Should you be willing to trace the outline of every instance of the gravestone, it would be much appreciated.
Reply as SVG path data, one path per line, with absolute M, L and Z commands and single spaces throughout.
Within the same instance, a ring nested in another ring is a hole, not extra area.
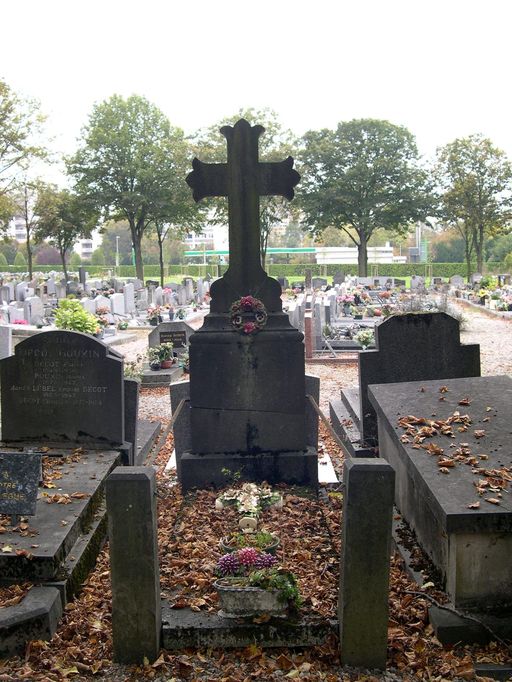
M 0 451 L 0 514 L 17 515 L 35 515 L 39 482 L 41 478 L 41 453 L 27 453 L 5 452 Z
M 24 301 L 27 294 L 28 287 L 26 282 L 22 282 L 18 284 L 17 284 L 15 289 L 15 293 L 16 301 L 20 302 Z
M 259 196 L 278 195 L 293 198 L 293 188 L 299 180 L 291 157 L 279 163 L 258 162 L 258 139 L 264 129 L 241 120 L 233 126 L 225 126 L 220 130 L 227 140 L 227 163 L 209 164 L 193 159 L 193 172 L 186 178 L 196 201 L 209 196 L 228 196 L 230 260 L 228 270 L 211 287 L 210 313 L 205 317 L 203 326 L 190 337 L 190 385 L 191 451 L 183 454 L 181 462 L 181 484 L 185 488 L 224 484 L 222 469 L 240 470 L 243 479 L 317 485 L 317 455 L 315 450 L 307 448 L 305 422 L 305 368 L 302 336 L 290 323 L 287 315 L 282 311 L 281 288 L 278 282 L 267 275 L 261 266 L 260 245 Z M 232 312 L 232 306 L 237 302 L 241 313 Z
M 191 334 L 194 332 L 193 328 L 183 321 L 171 321 L 161 323 L 151 331 L 148 337 L 148 343 L 150 348 L 160 345 L 162 343 L 173 342 L 173 350 L 179 353 L 184 351 L 188 345 Z
M 30 325 L 42 323 L 44 314 L 44 308 L 43 304 L 41 300 L 38 296 L 32 296 L 26 298 L 23 305 L 24 312 L 24 316 Z
M 341 284 L 345 282 L 345 274 L 342 272 L 337 271 L 333 277 L 333 285 L 337 285 Z
M 12 330 L 9 326 L 4 324 L 0 324 L 0 359 L 8 357 L 12 354 Z
M 111 308 L 112 314 L 116 315 L 125 315 L 125 305 L 124 301 L 125 301 L 124 297 L 122 293 L 115 293 L 110 296 Z
M 305 272 L 305 282 L 304 286 L 306 291 L 310 291 L 312 287 L 312 273 L 311 269 L 307 269 Z
M 0 288 L 0 298 L 1 302 L 5 304 L 9 304 L 11 301 L 11 288 L 6 285 L 2 285 Z
M 94 299 L 88 298 L 82 298 L 80 302 L 84 309 L 88 312 L 94 315 L 96 312 L 96 302 Z
M 51 296 L 56 295 L 56 283 L 54 278 L 50 277 L 46 282 L 47 290 L 48 295 Z
M 80 266 L 79 265 L 78 270 L 79 281 L 83 287 L 85 287 L 87 276 L 86 268 L 84 266 Z
M 55 287 L 56 297 L 59 299 L 66 298 L 67 294 L 67 288 L 65 283 L 60 282 L 56 282 Z
M 63 331 L 48 331 L 28 338 L 16 345 L 14 355 L 0 361 L 2 440 L 12 442 L 30 442 L 83 443 L 91 446 L 95 444 L 104 447 L 124 444 L 123 360 L 120 355 L 101 342 L 88 335 L 77 332 Z
M 162 306 L 164 302 L 163 299 L 163 290 L 161 286 L 157 286 L 159 287 L 156 287 L 153 293 L 153 304 L 157 306 Z
M 360 448 L 375 446 L 377 439 L 377 424 L 376 415 L 368 396 L 368 385 L 423 380 L 480 376 L 480 348 L 478 344 L 460 345 L 459 322 L 444 312 L 431 313 L 414 313 L 392 316 L 375 327 L 375 340 L 376 350 L 370 350 L 359 353 L 359 389 L 343 389 L 342 402 L 349 412 L 349 417 L 353 423 L 350 428 L 358 427 Z M 338 402 L 331 405 L 331 416 L 339 434 L 343 419 L 343 405 Z
M 463 277 L 459 275 L 455 275 L 450 278 L 450 282 L 454 287 L 459 288 L 464 286 L 465 282 Z
M 79 282 L 73 281 L 69 281 L 66 287 L 66 291 L 68 295 L 70 294 L 74 296 L 78 295 L 81 289 L 81 286 Z
M 185 306 L 187 302 L 187 298 L 186 289 L 183 285 L 179 285 L 177 291 L 178 305 L 183 306 Z
M 312 288 L 315 289 L 319 289 L 327 285 L 327 280 L 324 278 L 316 277 L 312 279 Z
M 102 295 L 98 295 L 94 300 L 96 305 L 96 310 L 103 308 L 105 308 L 109 311 L 111 311 L 111 309 L 110 298 L 106 296 Z
M 124 300 L 124 305 L 126 313 L 130 314 L 135 312 L 136 308 L 135 303 L 135 289 L 133 283 L 126 283 L 123 290 Z
M 473 273 L 470 278 L 471 284 L 477 284 L 482 280 L 483 276 L 481 273 Z

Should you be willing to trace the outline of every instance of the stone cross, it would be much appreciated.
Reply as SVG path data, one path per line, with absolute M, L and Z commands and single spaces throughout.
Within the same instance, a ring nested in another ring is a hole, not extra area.
M 229 244 L 230 258 L 229 269 L 226 275 L 234 294 L 243 295 L 254 291 L 256 286 L 265 276 L 261 263 L 260 242 L 259 196 L 283 196 L 290 200 L 294 197 L 294 186 L 299 182 L 300 176 L 293 168 L 293 158 L 289 157 L 281 162 L 258 162 L 258 138 L 264 131 L 264 127 L 257 125 L 253 127 L 245 120 L 241 119 L 233 126 L 224 126 L 219 130 L 227 139 L 227 163 L 206 164 L 195 157 L 193 161 L 193 171 L 187 176 L 186 181 L 192 189 L 195 202 L 207 197 L 227 196 L 229 211 Z

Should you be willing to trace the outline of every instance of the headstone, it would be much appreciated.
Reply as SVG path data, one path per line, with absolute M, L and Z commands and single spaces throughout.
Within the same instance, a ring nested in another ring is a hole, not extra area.
M 359 353 L 359 390 L 360 410 L 363 440 L 368 443 L 374 442 L 377 436 L 376 416 L 368 396 L 368 385 L 373 384 L 380 384 L 421 380 L 480 376 L 480 345 L 460 345 L 459 321 L 449 315 L 441 313 L 414 313 L 392 316 L 375 327 L 375 339 L 376 349 Z
M 312 288 L 315 289 L 319 289 L 327 285 L 327 279 L 318 277 L 316 277 L 312 279 Z
M 153 304 L 157 306 L 162 306 L 164 301 L 163 300 L 163 290 L 161 286 L 159 286 L 155 288 L 153 295 Z
M 337 271 L 333 277 L 333 284 L 335 285 L 344 283 L 345 279 L 345 274 L 342 272 Z
M 134 287 L 135 291 L 137 291 L 141 289 L 144 289 L 144 285 L 142 281 L 139 279 L 135 278 L 132 282 L 132 283 Z
M 124 297 L 122 293 L 115 293 L 110 296 L 111 308 L 112 314 L 117 315 L 125 315 L 125 308 Z
M 188 302 L 192 300 L 194 296 L 194 280 L 190 278 L 185 278 L 184 281 L 185 288 L 187 301 Z
M 172 342 L 174 351 L 179 352 L 183 352 L 188 345 L 190 337 L 194 330 L 186 322 L 180 321 L 171 321 L 161 323 L 150 332 L 148 339 L 149 347 L 154 347 L 163 343 Z
M 96 302 L 94 299 L 88 298 L 82 298 L 80 302 L 86 311 L 92 314 L 96 314 Z
M 49 296 L 52 296 L 56 294 L 56 283 L 53 277 L 50 277 L 47 281 L 46 283 L 47 287 L 47 292 Z
M 470 278 L 471 284 L 476 284 L 480 282 L 482 280 L 483 276 L 481 273 L 473 273 Z
M 66 298 L 67 294 L 67 289 L 66 285 L 61 282 L 56 282 L 55 287 L 56 297 L 59 299 Z
M 279 195 L 291 199 L 299 177 L 294 169 L 291 157 L 280 163 L 258 161 L 258 139 L 264 129 L 241 120 L 233 126 L 224 126 L 221 131 L 227 140 L 227 164 L 207 164 L 195 159 L 192 173 L 186 178 L 196 201 L 208 196 L 228 196 L 230 265 L 223 277 L 212 285 L 210 310 L 201 328 L 190 338 L 191 452 L 184 453 L 181 462 L 182 485 L 185 490 L 193 486 L 223 485 L 222 469 L 241 470 L 244 479 L 291 482 L 317 486 L 317 461 L 312 460 L 312 449 L 307 449 L 305 423 L 305 379 L 304 348 L 301 334 L 293 328 L 282 308 L 280 284 L 266 274 L 261 265 L 260 248 L 259 195 Z M 243 309 L 239 315 L 231 311 L 235 303 Z M 241 302 L 244 297 L 251 297 L 246 305 Z
M 11 324 L 25 319 L 24 312 L 23 308 L 19 308 L 17 303 L 11 303 L 8 308 L 9 320 Z
M 28 290 L 27 284 L 26 282 L 22 282 L 18 284 L 17 284 L 15 292 L 16 301 L 20 302 L 24 301 L 27 294 L 27 288 Z
M 196 285 L 197 285 L 197 296 L 198 302 L 202 302 L 204 295 L 205 291 L 202 278 L 198 278 Z
M 312 287 L 312 273 L 311 269 L 306 269 L 305 274 L 305 289 L 306 291 L 310 291 Z
M 81 443 L 106 447 L 122 444 L 124 440 L 123 387 L 123 363 L 122 356 L 91 336 L 77 332 L 63 331 L 48 331 L 25 339 L 16 346 L 14 355 L 0 361 L 2 437 L 4 441 L 22 441 Z
M 459 275 L 455 275 L 450 278 L 450 284 L 457 288 L 463 287 L 465 283 L 465 281 L 463 277 Z
M 178 298 L 178 305 L 183 306 L 185 306 L 187 302 L 187 297 L 186 290 L 184 286 L 180 285 L 177 292 Z
M 12 354 L 12 330 L 9 326 L 4 324 L 0 324 L 0 359 L 8 357 Z
M 40 298 L 36 296 L 32 296 L 26 298 L 23 305 L 24 311 L 24 316 L 28 323 L 32 325 L 42 323 L 44 315 L 44 307 L 42 302 Z
M 100 294 L 94 299 L 96 306 L 96 310 L 106 308 L 110 312 L 111 308 L 110 298 L 102 295 Z
M 144 288 L 135 291 L 135 297 L 136 295 L 135 302 L 136 308 L 139 310 L 144 310 L 148 308 L 148 290 Z
M 73 281 L 69 281 L 67 284 L 66 289 L 67 295 L 72 294 L 70 295 L 76 296 L 78 295 L 81 289 L 79 282 Z
M 11 292 L 10 288 L 6 285 L 2 285 L 0 288 L 0 296 L 1 302 L 5 304 L 9 304 L 11 301 Z
M 129 314 L 134 313 L 136 309 L 135 302 L 135 291 L 133 283 L 127 283 L 124 287 L 123 293 L 124 297 L 124 302 L 125 312 Z
M 78 268 L 79 282 L 83 285 L 81 286 L 85 287 L 87 276 L 86 268 L 83 266 L 79 266 Z

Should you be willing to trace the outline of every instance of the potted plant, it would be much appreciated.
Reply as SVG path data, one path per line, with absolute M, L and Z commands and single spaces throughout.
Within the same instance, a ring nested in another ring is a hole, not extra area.
M 232 532 L 229 536 L 222 538 L 219 544 L 220 548 L 223 553 L 230 553 L 246 547 L 252 547 L 274 556 L 280 544 L 279 538 L 275 535 L 263 530 L 254 533 Z
M 147 317 L 148 321 L 151 326 L 157 326 L 162 320 L 161 311 L 160 306 L 150 306 L 147 310 Z
M 128 327 L 128 323 L 126 320 L 122 320 L 118 322 L 118 326 L 117 324 L 119 330 L 126 330 Z
M 363 350 L 366 350 L 370 345 L 374 343 L 374 332 L 369 329 L 362 329 L 353 337 L 361 346 Z
M 147 351 L 147 355 L 149 362 L 149 368 L 154 371 L 157 371 L 161 369 L 161 363 L 159 351 L 159 347 L 150 347 Z
M 258 615 L 264 613 L 271 615 L 284 615 L 289 607 L 298 607 L 300 603 L 300 596 L 294 574 L 277 567 L 277 561 L 275 557 L 251 547 L 247 547 L 221 556 L 217 564 L 217 573 L 219 577 L 214 584 L 218 594 L 222 616 L 234 618 Z
M 165 342 L 160 344 L 157 348 L 159 352 L 159 358 L 161 362 L 161 369 L 167 369 L 171 367 L 174 361 L 173 352 L 173 346 L 172 342 Z

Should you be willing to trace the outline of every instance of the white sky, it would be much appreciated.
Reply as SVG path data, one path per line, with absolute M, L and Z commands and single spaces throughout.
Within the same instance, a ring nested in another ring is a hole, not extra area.
M 0 4 L 0 74 L 16 92 L 38 98 L 49 117 L 48 130 L 55 136 L 54 149 L 70 153 L 94 103 L 114 95 L 142 94 L 162 109 L 174 124 L 190 133 L 248 106 L 273 108 L 279 115 L 282 124 L 298 134 L 359 117 L 383 118 L 408 127 L 416 136 L 421 153 L 432 156 L 437 146 L 478 131 L 489 137 L 512 158 L 511 57 L 512 3 L 508 0 L 280 0 L 112 0 L 3 0 Z

